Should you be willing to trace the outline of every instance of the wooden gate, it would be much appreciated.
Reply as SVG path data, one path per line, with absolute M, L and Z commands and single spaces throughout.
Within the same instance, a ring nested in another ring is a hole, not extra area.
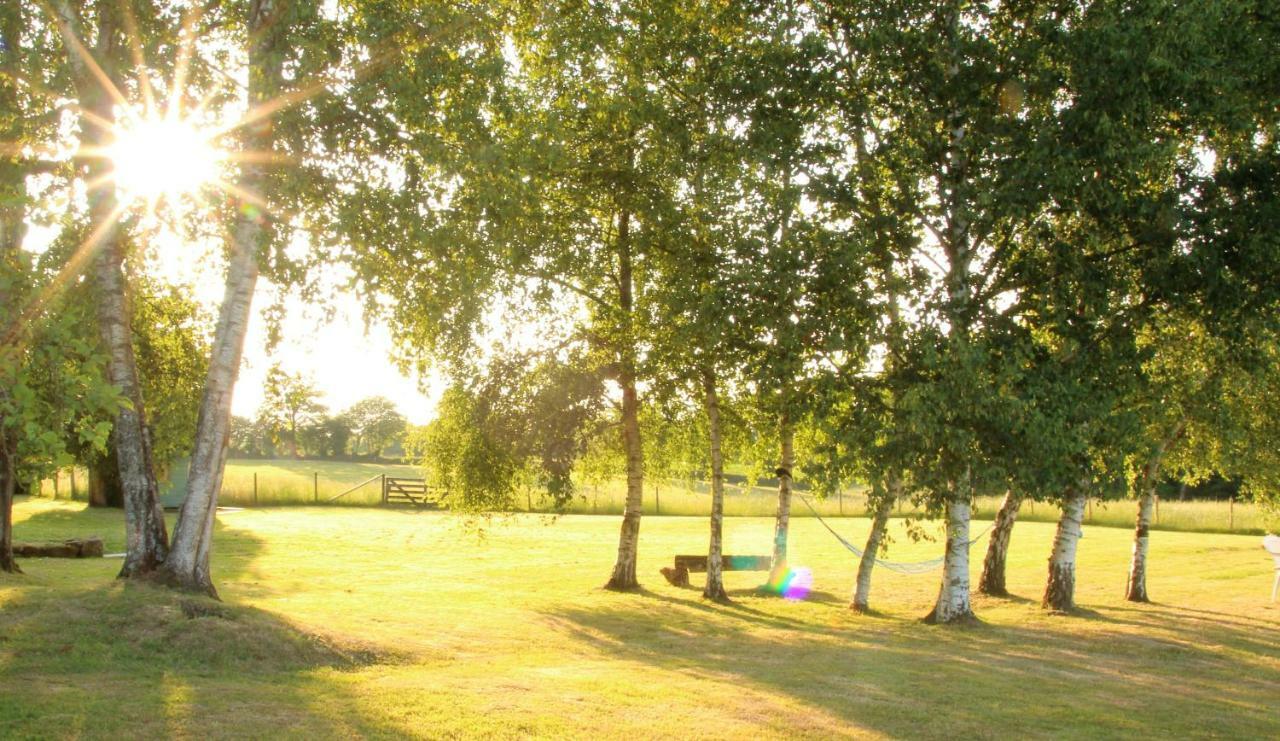
M 420 507 L 434 509 L 440 506 L 438 497 L 433 489 L 427 485 L 425 479 L 392 477 L 386 476 L 383 480 L 382 500 L 383 504 L 409 504 Z

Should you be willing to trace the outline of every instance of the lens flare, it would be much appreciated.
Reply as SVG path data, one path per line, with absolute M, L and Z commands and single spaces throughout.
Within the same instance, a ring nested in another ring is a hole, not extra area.
M 771 575 L 769 581 L 764 588 L 766 591 L 777 594 L 787 599 L 796 600 L 804 600 L 812 590 L 813 584 L 813 576 L 811 570 L 806 567 L 797 567 L 778 571 Z

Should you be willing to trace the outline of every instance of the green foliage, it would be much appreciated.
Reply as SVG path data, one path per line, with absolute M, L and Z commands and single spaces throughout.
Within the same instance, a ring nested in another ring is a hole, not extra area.
M 105 380 L 104 362 L 92 343 L 83 340 L 82 329 L 91 315 L 87 307 L 73 301 L 51 301 L 45 313 L 25 316 L 14 310 L 25 305 L 32 295 L 49 289 L 47 277 L 36 270 L 22 253 L 0 256 L 0 292 L 4 297 L 2 323 L 8 330 L 8 339 L 0 349 L 0 444 L 16 479 L 24 484 L 35 481 L 72 462 L 72 449 L 104 450 L 115 410 L 121 402 L 115 390 Z
M 297 373 L 289 374 L 276 363 L 268 371 L 264 387 L 264 399 L 258 417 L 272 429 L 274 443 L 285 443 L 293 456 L 298 457 L 301 451 L 301 431 L 322 418 L 326 408 L 318 401 L 320 393 L 312 381 Z
M 403 435 L 407 424 L 405 418 L 399 413 L 391 400 L 381 396 L 365 398 L 356 403 L 336 418 L 322 423 L 329 432 L 332 448 L 341 450 L 336 441 L 341 438 L 344 426 L 351 440 L 352 452 L 378 456 L 390 445 Z

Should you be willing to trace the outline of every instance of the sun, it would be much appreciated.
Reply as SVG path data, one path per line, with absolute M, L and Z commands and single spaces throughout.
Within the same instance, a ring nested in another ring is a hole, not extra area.
M 213 184 L 219 177 L 227 153 L 215 145 L 209 132 L 190 121 L 167 117 L 141 119 L 117 129 L 114 143 L 110 146 L 108 155 L 113 164 L 115 183 L 126 198 L 140 200 L 153 204 L 163 199 L 172 201 L 182 196 L 197 194 L 204 185 Z

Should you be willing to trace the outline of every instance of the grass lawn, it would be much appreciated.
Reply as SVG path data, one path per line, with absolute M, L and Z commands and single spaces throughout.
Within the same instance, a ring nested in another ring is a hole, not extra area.
M 794 521 L 793 562 L 813 569 L 816 589 L 805 602 L 753 596 L 761 574 L 729 574 L 734 606 L 705 604 L 697 590 L 669 587 L 656 572 L 674 554 L 706 550 L 706 520 L 676 517 L 646 519 L 641 528 L 641 594 L 600 591 L 614 558 L 619 521 L 614 517 L 517 515 L 494 520 L 480 540 L 448 513 L 300 507 L 225 512 L 220 516 L 214 567 L 222 605 L 113 581 L 118 560 L 24 560 L 22 576 L 0 575 L 0 738 L 127 737 L 575 736 L 580 737 L 1031 737 L 1196 736 L 1274 738 L 1280 735 L 1280 606 L 1267 604 L 1273 568 L 1255 536 L 1161 532 L 1153 535 L 1149 586 L 1156 605 L 1131 605 L 1121 600 L 1131 536 L 1128 530 L 1088 526 L 1080 551 L 1079 615 L 1046 615 L 1038 606 L 1052 533 L 1048 523 L 1019 523 L 1012 539 L 1009 580 L 1013 600 L 977 599 L 980 625 L 942 629 L 919 623 L 937 590 L 937 577 L 876 572 L 873 616 L 854 615 L 845 606 L 856 563 L 813 519 Z M 32 499 L 16 504 L 16 537 L 25 541 L 101 533 L 110 551 L 122 549 L 120 512 L 90 511 L 75 503 Z M 727 549 L 735 553 L 767 553 L 772 523 L 768 518 L 734 518 L 725 522 Z M 909 542 L 898 529 L 889 558 L 906 561 L 933 557 L 939 545 Z M 866 519 L 835 522 L 852 541 L 866 538 Z

